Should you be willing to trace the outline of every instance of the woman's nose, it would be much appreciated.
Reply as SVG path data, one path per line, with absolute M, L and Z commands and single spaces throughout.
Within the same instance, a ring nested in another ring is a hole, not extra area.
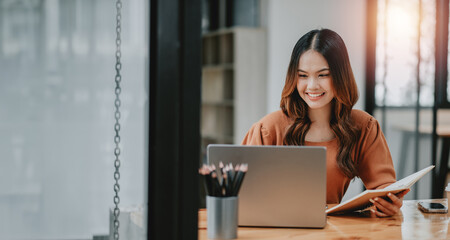
M 314 77 L 310 77 L 308 80 L 307 88 L 310 89 L 317 89 L 318 87 L 318 80 Z

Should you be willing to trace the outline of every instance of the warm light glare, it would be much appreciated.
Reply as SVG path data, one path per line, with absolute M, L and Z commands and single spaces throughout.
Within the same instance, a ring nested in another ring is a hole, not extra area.
M 397 106 L 410 106 L 415 104 L 417 99 L 416 88 L 419 73 L 421 85 L 420 102 L 422 106 L 431 106 L 433 102 L 434 87 L 433 83 L 434 79 L 434 41 L 436 21 L 436 6 L 434 0 L 383 0 L 378 2 L 378 16 L 376 56 L 377 60 L 376 73 L 376 79 L 377 85 L 375 89 L 376 101 L 378 105 Z M 420 64 L 420 72 L 418 73 L 417 64 Z
M 418 23 L 416 11 L 411 11 L 411 9 L 397 5 L 393 5 L 388 9 L 387 16 L 387 24 L 388 30 L 390 34 L 401 34 L 404 36 L 410 36 L 417 33 L 417 27 Z

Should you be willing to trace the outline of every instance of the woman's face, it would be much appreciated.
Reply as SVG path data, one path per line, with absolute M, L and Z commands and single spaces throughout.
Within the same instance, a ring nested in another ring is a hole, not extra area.
M 334 93 L 332 83 L 332 79 L 328 64 L 325 58 L 319 53 L 313 50 L 308 50 L 301 55 L 297 72 L 298 74 L 297 89 L 302 99 L 306 102 L 310 109 L 316 109 L 329 108 L 332 100 L 334 97 Z

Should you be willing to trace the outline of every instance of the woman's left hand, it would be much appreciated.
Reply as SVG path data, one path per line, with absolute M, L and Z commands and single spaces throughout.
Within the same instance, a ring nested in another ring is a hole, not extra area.
M 387 196 L 388 196 L 388 200 L 378 197 L 369 200 L 373 203 L 373 207 L 370 209 L 373 216 L 380 217 L 387 217 L 392 216 L 398 213 L 403 203 L 403 198 L 410 190 L 411 189 L 407 189 L 397 194 L 388 193 Z

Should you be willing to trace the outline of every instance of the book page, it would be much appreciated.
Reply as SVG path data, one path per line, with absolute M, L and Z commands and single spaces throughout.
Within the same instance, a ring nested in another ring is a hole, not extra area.
M 327 210 L 326 211 L 327 214 L 341 212 L 359 210 L 364 208 L 371 204 L 369 199 L 376 197 L 384 197 L 388 192 L 395 194 L 409 188 L 422 177 L 432 169 L 435 167 L 432 165 L 406 177 L 394 183 L 383 189 L 367 190 L 360 194 L 346 201 L 341 203 L 338 205 Z
M 386 190 L 392 190 L 400 188 L 409 188 L 417 182 L 418 180 L 436 166 L 432 165 L 422 170 L 408 176 L 392 184 L 385 188 L 383 189 Z
M 371 204 L 369 200 L 369 199 L 377 197 L 384 197 L 389 193 L 395 194 L 404 190 L 406 189 L 388 190 L 380 189 L 378 190 L 367 190 L 355 197 L 334 207 L 327 210 L 326 211 L 327 214 L 331 214 L 331 213 L 348 211 L 359 210 L 367 207 Z

